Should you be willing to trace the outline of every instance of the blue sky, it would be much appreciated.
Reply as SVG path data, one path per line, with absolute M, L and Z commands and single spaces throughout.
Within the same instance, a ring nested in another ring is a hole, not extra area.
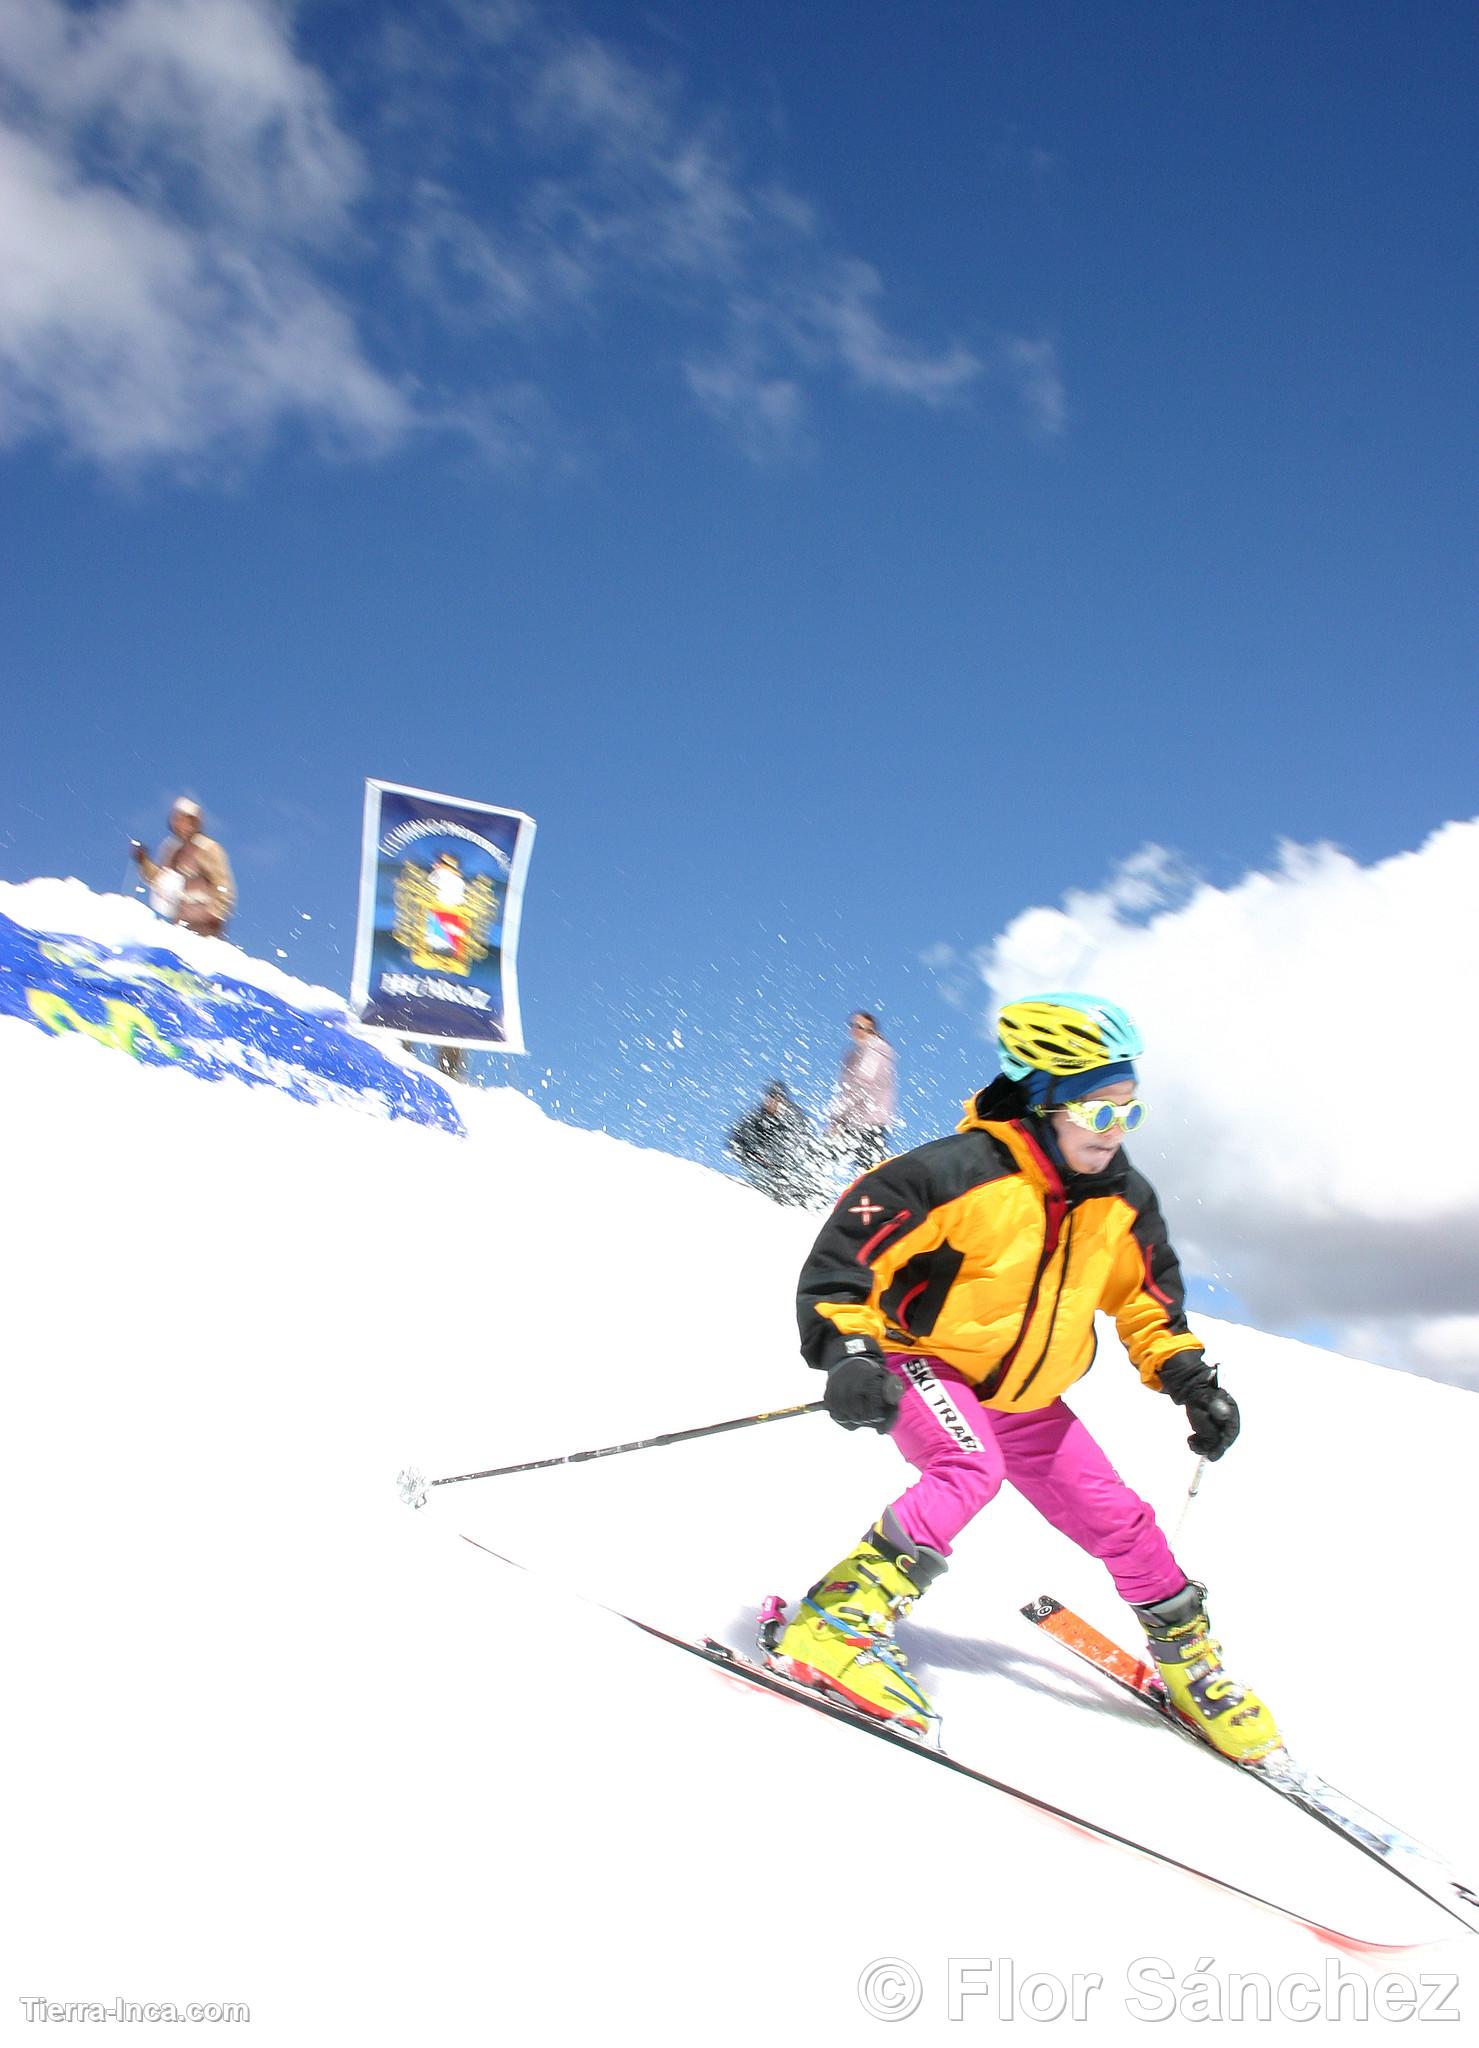
M 241 944 L 346 989 L 364 775 L 515 805 L 539 819 L 520 961 L 529 1056 L 515 1074 L 575 1119 L 707 1156 L 760 1075 L 783 1066 L 813 1104 L 824 1099 L 851 1006 L 875 1007 L 902 1050 L 913 1138 L 937 1128 L 991 1063 L 959 971 L 1024 909 L 1097 887 L 1147 844 L 1221 888 L 1274 859 L 1281 842 L 1335 841 L 1362 864 L 1397 854 L 1475 806 L 1475 29 L 1470 8 L 810 4 L 695 7 L 36 0 L 0 14 L 0 674 L 0 876 L 59 873 L 120 887 L 130 833 L 156 838 L 177 789 L 203 800 L 239 871 Z

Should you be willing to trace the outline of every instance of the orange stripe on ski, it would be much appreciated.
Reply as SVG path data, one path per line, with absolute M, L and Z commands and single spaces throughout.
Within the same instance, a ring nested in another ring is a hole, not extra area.
M 1031 1618 L 1049 1635 L 1111 1676 L 1141 1692 L 1158 1693 L 1161 1687 L 1154 1667 L 1139 1659 L 1077 1616 L 1055 1604 L 1046 1613 L 1039 1613 L 1036 1607 L 1048 1605 L 1044 1602 L 1035 1603 Z

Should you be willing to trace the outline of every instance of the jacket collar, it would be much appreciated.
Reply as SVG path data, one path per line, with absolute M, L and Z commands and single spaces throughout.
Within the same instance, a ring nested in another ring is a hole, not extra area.
M 1071 1205 L 1092 1197 L 1120 1193 L 1128 1178 L 1129 1164 L 1122 1147 L 1108 1167 L 1095 1174 L 1076 1174 L 1066 1171 L 1059 1148 L 1041 1120 L 1029 1113 L 1024 1090 L 1005 1076 L 1000 1076 L 965 1102 L 958 1131 L 983 1129 L 1009 1150 L 1021 1170 L 1041 1192 L 1066 1197 Z

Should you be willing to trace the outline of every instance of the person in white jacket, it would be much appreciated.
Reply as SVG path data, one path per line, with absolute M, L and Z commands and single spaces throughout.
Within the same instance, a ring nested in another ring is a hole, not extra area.
M 236 890 L 230 862 L 220 843 L 204 834 L 202 809 L 196 800 L 181 795 L 174 803 L 169 816 L 170 836 L 153 859 L 141 841 L 131 841 L 131 852 L 148 886 L 151 908 L 169 921 L 205 936 L 223 936 L 236 904 Z
M 851 1043 L 844 1056 L 827 1129 L 835 1158 L 851 1160 L 854 1173 L 863 1174 L 879 1164 L 888 1155 L 888 1130 L 895 1120 L 897 1090 L 894 1048 L 882 1037 L 875 1015 L 859 1009 L 849 1019 Z

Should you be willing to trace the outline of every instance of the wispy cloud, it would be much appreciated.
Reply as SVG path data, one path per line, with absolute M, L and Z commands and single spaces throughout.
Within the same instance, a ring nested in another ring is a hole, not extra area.
M 709 415 L 732 429 L 747 455 L 762 463 L 794 451 L 801 440 L 806 403 L 800 385 L 795 379 L 764 374 L 753 360 L 731 351 L 727 356 L 684 365 L 691 394 Z
M 1154 1112 L 1133 1152 L 1160 1189 L 1187 1264 L 1228 1288 L 1262 1325 L 1333 1330 L 1337 1347 L 1479 1386 L 1479 1150 L 1455 1136 L 1450 1114 L 1438 1102 L 1458 1044 L 1453 1020 L 1471 1017 L 1479 997 L 1479 820 L 1447 825 L 1417 851 L 1365 867 L 1331 846 L 1284 846 L 1275 866 L 1220 889 L 1198 882 L 1159 848 L 1144 849 L 1103 887 L 1024 912 L 974 957 L 983 1028 L 1002 1002 L 1036 989 L 1086 986 L 1126 1004 L 1145 1036 L 1144 1086 Z M 959 998 L 962 961 L 937 953 L 929 963 Z
M 955 402 L 983 375 L 983 361 L 958 342 L 938 352 L 927 351 L 891 331 L 881 316 L 884 282 L 874 266 L 853 257 L 826 260 L 820 278 L 804 293 L 799 320 L 825 354 L 831 351 L 858 389 L 914 400 L 933 407 Z
M 1001 360 L 1005 373 L 1017 391 L 1026 416 L 1033 427 L 1043 435 L 1054 437 L 1063 434 L 1067 425 L 1067 396 L 1055 344 L 1051 340 L 1017 337 L 1006 340 L 1001 349 Z
M 809 383 L 833 374 L 855 391 L 938 406 L 957 401 L 983 376 L 985 365 L 958 341 L 933 350 L 892 331 L 883 315 L 884 281 L 874 265 L 831 246 L 814 203 L 772 178 L 748 174 L 720 118 L 692 111 L 677 81 L 645 72 L 592 37 L 550 49 L 539 68 L 523 116 L 526 129 L 543 142 L 577 146 L 576 159 L 538 184 L 534 211 L 554 231 L 584 284 L 631 290 L 636 279 L 669 293 L 687 323 L 710 331 L 705 345 L 681 353 L 688 388 L 706 410 L 737 431 L 750 453 L 773 453 L 802 432 Z
M 554 302 L 567 303 L 582 296 L 585 280 L 576 268 L 558 263 L 553 250 L 537 259 L 526 245 L 514 245 L 491 228 L 477 223 L 448 186 L 423 178 L 413 190 L 411 216 L 402 237 L 402 263 L 407 280 L 416 296 L 435 303 L 439 317 L 457 324 L 521 327 L 540 317 L 549 317 Z
M 0 438 L 45 432 L 102 463 L 210 456 L 296 421 L 344 446 L 380 451 L 418 431 L 462 430 L 497 461 L 579 403 L 581 348 L 609 379 L 612 333 L 644 332 L 641 362 L 761 461 L 808 444 L 811 404 L 823 389 L 932 412 L 973 403 L 996 383 L 1014 387 L 1034 431 L 1060 434 L 1067 412 L 1056 351 L 1046 340 L 919 339 L 889 317 L 887 284 L 876 263 L 837 244 L 819 205 L 752 158 L 723 107 L 700 104 L 683 74 L 520 0 L 439 0 L 365 30 L 327 72 L 308 60 L 292 0 L 36 0 L 0 12 Z M 506 435 L 485 423 L 517 415 L 523 427 Z

